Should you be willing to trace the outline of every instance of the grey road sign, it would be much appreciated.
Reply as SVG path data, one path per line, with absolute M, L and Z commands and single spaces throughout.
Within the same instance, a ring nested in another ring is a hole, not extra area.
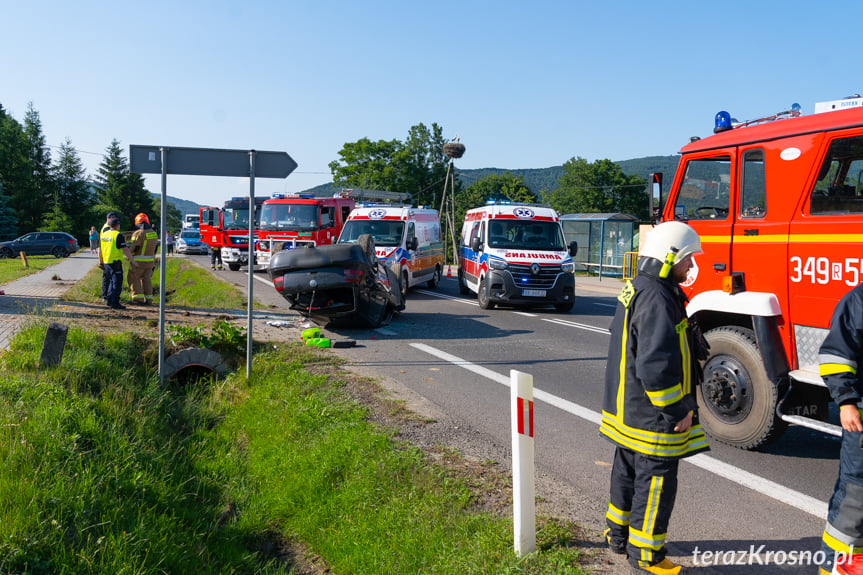
M 250 177 L 250 154 L 253 150 L 234 150 L 130 145 L 130 171 L 138 173 L 162 173 L 162 149 L 167 149 L 167 174 L 210 176 Z M 285 178 L 297 167 L 297 163 L 285 152 L 263 151 L 255 151 L 255 178 Z

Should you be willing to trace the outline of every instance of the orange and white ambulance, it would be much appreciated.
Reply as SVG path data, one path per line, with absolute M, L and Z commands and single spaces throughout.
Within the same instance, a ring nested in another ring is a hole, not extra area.
M 569 312 L 575 304 L 574 264 L 572 258 L 577 252 L 576 242 L 567 247 L 557 212 L 548 206 L 533 204 L 516 204 L 507 202 L 490 204 L 469 210 L 465 216 L 458 253 L 458 280 L 462 295 L 476 293 L 480 307 L 491 310 L 496 304 L 529 305 L 554 305 L 558 311 Z
M 700 327 L 710 345 L 710 355 L 704 364 L 704 380 L 699 392 L 701 422 L 712 437 L 741 448 L 754 449 L 780 436 L 788 424 L 796 424 L 838 435 L 841 429 L 827 421 L 829 395 L 818 373 L 818 351 L 828 329 L 834 307 L 844 294 L 863 280 L 863 98 L 856 98 L 818 104 L 814 114 L 802 115 L 796 103 L 790 110 L 750 122 L 736 124 L 725 111 L 716 115 L 715 135 L 692 141 L 681 149 L 681 158 L 661 219 L 685 221 L 699 233 L 704 253 L 695 259 L 697 268 L 682 286 L 690 300 L 687 311 Z
M 364 204 L 351 211 L 337 243 L 355 243 L 362 234 L 370 234 L 374 240 L 376 256 L 397 272 L 403 296 L 412 287 L 424 282 L 432 289 L 439 284 L 444 265 L 444 253 L 438 212 L 434 209 L 390 204 Z

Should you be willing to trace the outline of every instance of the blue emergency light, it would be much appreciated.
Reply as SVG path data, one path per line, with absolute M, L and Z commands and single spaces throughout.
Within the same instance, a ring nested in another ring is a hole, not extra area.
M 714 133 L 718 133 L 732 129 L 732 122 L 730 114 L 726 111 L 721 111 L 716 114 L 715 119 L 715 124 Z

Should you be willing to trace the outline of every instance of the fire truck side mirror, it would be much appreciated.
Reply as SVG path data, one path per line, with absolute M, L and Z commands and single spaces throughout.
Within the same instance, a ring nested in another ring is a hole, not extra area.
M 663 202 L 662 201 L 662 185 L 663 175 L 660 171 L 656 173 L 651 173 L 649 177 L 649 187 L 648 191 L 649 197 L 649 213 L 653 224 L 657 224 L 661 216 Z

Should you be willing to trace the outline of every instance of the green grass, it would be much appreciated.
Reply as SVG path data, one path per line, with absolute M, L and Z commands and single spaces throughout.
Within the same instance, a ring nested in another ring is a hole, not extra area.
M 167 287 L 166 296 L 166 304 L 173 307 L 217 309 L 246 309 L 248 300 L 233 286 L 227 282 L 218 278 L 202 267 L 183 258 L 166 258 L 167 265 L 166 272 Z M 101 303 L 101 291 L 102 271 L 96 266 L 63 296 L 64 300 L 91 303 Z M 154 289 L 158 289 L 161 271 L 157 268 L 152 278 Z M 128 302 L 130 298 L 128 287 L 124 282 L 121 301 Z M 129 266 L 124 263 L 124 278 Z
M 551 521 L 539 533 L 540 552 L 518 559 L 512 551 L 512 519 L 480 510 L 478 485 L 410 446 L 394 440 L 392 432 L 371 423 L 367 408 L 352 400 L 341 377 L 334 377 L 332 354 L 294 344 L 257 354 L 251 382 L 238 372 L 221 381 L 160 388 L 142 340 L 126 333 L 107 337 L 71 327 L 62 364 L 49 370 L 37 367 L 46 322 L 36 320 L 16 336 L 8 353 L 0 353 L 0 572 L 53 573 L 289 573 L 293 564 L 290 551 L 298 546 L 321 556 L 335 574 L 428 573 L 525 573 L 536 574 L 579 573 L 571 526 Z
M 62 260 L 50 255 L 44 256 L 29 256 L 27 259 L 29 265 L 25 267 L 20 257 L 6 258 L 0 259 L 0 285 L 13 281 L 20 278 L 40 271 L 52 265 L 59 264 Z

